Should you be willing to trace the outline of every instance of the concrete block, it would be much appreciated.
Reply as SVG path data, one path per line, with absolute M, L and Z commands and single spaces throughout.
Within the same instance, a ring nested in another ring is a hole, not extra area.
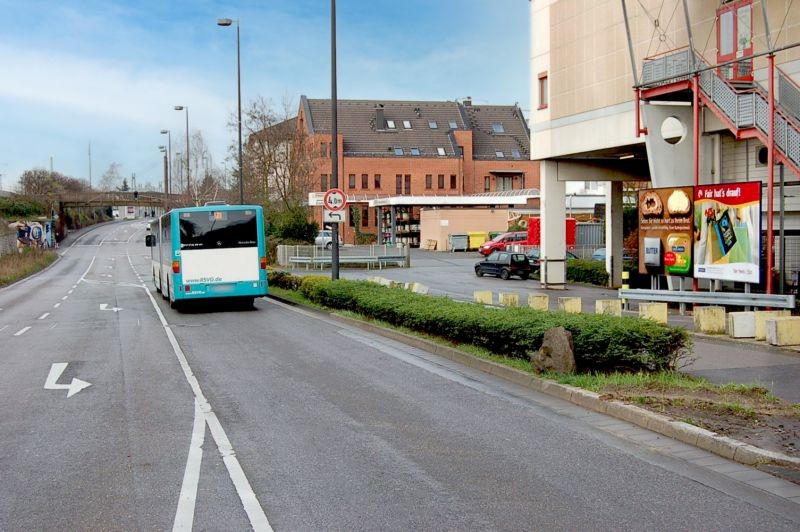
M 800 317 L 785 316 L 787 317 L 776 317 L 766 320 L 766 342 L 771 345 L 779 346 L 796 345 L 800 345 Z
M 559 310 L 569 313 L 581 313 L 582 309 L 582 302 L 580 297 L 559 297 L 557 300 Z
M 698 332 L 709 334 L 724 334 L 726 325 L 725 316 L 725 308 L 721 306 L 696 306 L 693 311 L 694 329 Z
M 639 318 L 648 319 L 664 324 L 668 324 L 668 307 L 667 303 L 659 302 L 652 302 L 648 303 L 639 303 Z
M 541 310 L 545 311 L 549 310 L 549 295 L 545 294 L 529 294 L 528 299 L 528 306 L 536 310 Z
M 622 301 L 619 299 L 597 299 L 596 302 L 596 314 L 608 314 L 616 316 L 622 316 Z
M 755 312 L 732 312 L 727 314 L 726 329 L 727 334 L 733 338 L 755 338 Z
M 412 292 L 420 294 L 427 295 L 429 291 L 429 287 L 420 283 L 413 282 L 415 283 L 411 283 L 411 287 L 410 288 Z
M 792 315 L 790 310 L 776 310 L 772 311 L 754 311 L 755 321 L 755 340 L 766 340 L 766 320 L 776 317 L 783 317 Z
M 515 293 L 499 293 L 499 304 L 503 306 L 510 307 L 519 307 L 519 295 Z
M 474 291 L 474 301 L 477 303 L 492 305 L 493 301 L 493 293 L 490 291 Z

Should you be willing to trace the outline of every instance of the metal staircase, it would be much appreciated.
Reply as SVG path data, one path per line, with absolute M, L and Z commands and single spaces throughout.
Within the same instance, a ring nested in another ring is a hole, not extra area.
M 769 106 L 767 90 L 756 82 L 745 86 L 735 86 L 718 74 L 717 69 L 710 69 L 706 61 L 698 54 L 694 54 L 698 70 L 704 70 L 699 75 L 700 98 L 704 104 L 716 114 L 738 138 L 755 137 L 767 146 L 769 139 Z M 776 101 L 774 123 L 774 138 L 777 158 L 793 171 L 796 175 L 800 176 L 800 88 L 780 70 L 776 68 Z M 643 66 L 642 87 L 653 88 L 690 80 L 694 71 L 691 50 L 684 49 L 645 61 Z

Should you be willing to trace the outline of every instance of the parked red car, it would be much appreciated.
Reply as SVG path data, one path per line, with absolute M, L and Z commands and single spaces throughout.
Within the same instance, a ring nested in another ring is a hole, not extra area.
M 528 240 L 528 231 L 520 231 L 518 232 L 510 232 L 499 235 L 494 238 L 483 243 L 478 250 L 482 255 L 486 256 L 490 255 L 493 251 L 504 251 L 507 245 L 520 244 L 526 244 Z

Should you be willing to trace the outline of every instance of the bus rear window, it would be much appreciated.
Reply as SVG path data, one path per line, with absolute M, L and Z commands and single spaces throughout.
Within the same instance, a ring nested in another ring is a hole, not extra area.
M 180 213 L 179 225 L 180 229 L 180 249 L 184 250 L 197 249 L 210 249 L 252 247 L 258 246 L 256 212 L 252 210 L 235 211 L 229 210 L 220 210 L 218 211 L 186 212 Z

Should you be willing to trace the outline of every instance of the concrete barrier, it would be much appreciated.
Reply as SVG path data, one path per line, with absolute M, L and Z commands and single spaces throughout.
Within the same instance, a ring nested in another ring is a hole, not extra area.
M 580 297 L 559 297 L 557 301 L 559 310 L 569 313 L 582 313 L 582 302 Z
M 766 320 L 766 340 L 768 344 L 776 346 L 800 345 L 800 317 L 786 316 L 788 317 L 776 317 Z
M 476 303 L 492 305 L 493 301 L 493 293 L 490 291 L 474 291 L 473 297 Z
M 519 295 L 515 293 L 499 293 L 499 305 L 507 307 L 519 307 Z
M 536 310 L 541 310 L 545 311 L 549 310 L 549 295 L 545 294 L 529 294 L 528 299 L 528 306 Z
M 595 310 L 596 314 L 607 314 L 615 316 L 622 316 L 622 300 L 618 299 L 596 299 Z
M 733 338 L 755 338 L 755 313 L 751 311 L 749 312 L 732 312 L 727 314 L 726 325 L 726 331 L 728 335 Z
M 766 320 L 778 317 L 786 317 L 791 315 L 791 311 L 787 310 L 776 310 L 772 311 L 754 311 L 755 323 L 755 340 L 766 340 Z
M 414 283 L 410 283 L 410 289 L 412 292 L 424 295 L 428 294 L 429 290 L 429 287 L 420 283 L 412 282 Z
M 696 306 L 693 311 L 693 318 L 695 331 L 708 334 L 724 334 L 726 329 L 725 312 L 725 308 L 721 306 Z
M 667 303 L 657 302 L 653 302 L 649 303 L 639 303 L 639 318 L 648 319 L 664 324 L 668 324 L 668 307 Z

